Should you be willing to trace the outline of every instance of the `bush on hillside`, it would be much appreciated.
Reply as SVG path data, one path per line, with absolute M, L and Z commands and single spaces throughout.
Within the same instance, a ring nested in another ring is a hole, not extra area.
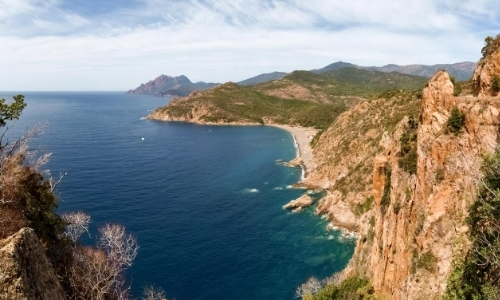
M 496 74 L 495 73 L 492 77 L 491 82 L 491 90 L 493 95 L 496 96 L 500 91 L 500 77 Z
M 454 106 L 450 112 L 450 116 L 447 121 L 447 128 L 448 130 L 456 135 L 458 135 L 461 130 L 465 124 L 465 114 L 461 111 L 459 110 L 457 106 Z
M 469 237 L 471 244 L 470 248 L 463 262 L 458 262 L 453 271 L 448 285 L 446 299 L 497 299 L 500 294 L 500 178 L 500 150 L 494 154 L 486 157 L 482 166 L 482 173 L 483 175 L 476 200 L 469 209 L 469 215 L 467 219 L 467 224 L 470 228 Z
M 398 166 L 407 172 L 411 174 L 416 174 L 417 166 L 417 138 L 418 122 L 415 121 L 413 117 L 410 117 L 403 133 L 400 138 L 401 147 L 400 156 L 398 160 Z
M 457 82 L 456 81 L 455 77 L 450 75 L 450 80 L 452 83 L 454 87 L 454 90 L 453 95 L 456 96 L 460 95 L 460 94 L 462 91 L 462 85 Z

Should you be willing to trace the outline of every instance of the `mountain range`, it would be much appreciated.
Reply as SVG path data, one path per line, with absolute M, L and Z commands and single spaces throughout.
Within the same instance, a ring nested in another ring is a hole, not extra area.
M 310 72 L 318 74 L 323 74 L 344 68 L 352 68 L 389 73 L 393 72 L 430 78 L 439 70 L 446 70 L 450 75 L 454 76 L 457 81 L 461 81 L 470 79 L 477 63 L 469 62 L 463 62 L 451 64 L 421 65 L 422 64 L 402 65 L 389 64 L 381 67 L 369 66 L 361 66 L 345 62 L 339 61 L 318 69 L 309 70 Z M 161 75 L 153 80 L 141 85 L 133 90 L 129 90 L 126 94 L 131 94 L 152 95 L 162 97 L 176 96 L 181 97 L 187 96 L 196 90 L 205 90 L 220 84 L 218 83 L 207 83 L 202 81 L 193 83 L 184 75 L 174 77 L 165 75 Z M 273 72 L 271 73 L 264 73 L 236 83 L 239 85 L 253 85 L 267 82 L 283 78 L 290 73 L 282 72 Z
M 396 72 L 404 74 L 420 76 L 430 78 L 439 70 L 445 70 L 457 80 L 462 81 L 470 79 L 477 63 L 469 62 L 462 62 L 451 64 L 421 65 L 421 64 L 404 65 L 402 66 L 393 64 L 389 64 L 381 67 L 371 66 L 361 66 L 345 62 L 339 61 L 318 69 L 309 70 L 311 72 L 320 74 L 343 68 L 356 68 L 360 69 L 371 70 L 388 73 L 391 72 Z M 239 85 L 248 85 L 257 84 L 273 80 L 280 79 L 286 76 L 289 73 L 281 72 L 274 72 L 272 73 L 265 73 L 236 83 Z

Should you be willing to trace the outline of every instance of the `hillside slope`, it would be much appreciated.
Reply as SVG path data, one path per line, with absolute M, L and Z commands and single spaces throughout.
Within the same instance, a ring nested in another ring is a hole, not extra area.
M 151 119 L 170 121 L 184 121 L 200 123 L 235 123 L 268 124 L 273 123 L 297 125 L 322 129 L 330 125 L 337 115 L 348 107 L 367 99 L 376 98 L 379 93 L 388 88 L 412 88 L 417 89 L 423 87 L 426 80 L 420 77 L 395 73 L 386 73 L 348 68 L 344 68 L 325 74 L 316 74 L 306 71 L 295 71 L 281 79 L 252 86 L 240 86 L 233 83 L 227 83 L 206 91 L 196 92 L 185 98 L 174 100 L 164 107 L 156 109 L 150 116 Z
M 242 81 L 237 82 L 237 84 L 242 85 L 253 85 L 278 79 L 280 79 L 287 75 L 289 73 L 281 72 L 273 72 L 271 73 L 266 73 L 255 76 Z
M 471 241 L 470 232 L 485 230 L 493 233 L 485 245 L 497 245 L 499 241 L 495 227 L 471 228 L 466 223 L 470 207 L 476 203 L 481 180 L 481 165 L 485 155 L 494 153 L 498 147 L 500 123 L 500 96 L 493 95 L 491 78 L 500 71 L 500 41 L 494 51 L 484 57 L 475 72 L 476 98 L 471 95 L 454 96 L 454 86 L 447 72 L 438 71 L 421 92 L 411 95 L 404 92 L 387 94 L 386 100 L 376 100 L 360 103 L 341 115 L 319 138 L 314 148 L 316 168 L 310 170 L 303 184 L 312 188 L 324 188 L 327 195 L 317 203 L 316 214 L 324 214 L 335 225 L 357 231 L 359 235 L 354 256 L 341 277 L 368 278 L 375 295 L 388 299 L 439 299 L 448 293 L 452 299 L 464 299 L 465 295 L 487 299 L 499 290 L 490 285 L 484 288 L 480 284 L 499 281 L 488 274 L 498 274 L 498 269 L 490 263 L 483 266 L 487 271 L 476 270 L 472 275 L 476 285 L 464 286 L 466 272 L 459 268 L 475 254 L 485 264 L 484 257 L 470 249 Z M 319 293 L 328 295 L 328 288 Z M 477 266 L 475 262 L 469 262 L 468 266 Z M 455 283 L 449 288 L 450 279 Z

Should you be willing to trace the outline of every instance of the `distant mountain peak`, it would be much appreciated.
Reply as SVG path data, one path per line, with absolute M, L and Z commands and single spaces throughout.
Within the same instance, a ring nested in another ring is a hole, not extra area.
M 145 84 L 143 83 L 138 87 L 134 89 L 127 92 L 127 94 L 132 94 L 151 95 L 164 97 L 165 96 L 181 96 L 179 97 L 187 96 L 195 90 L 204 90 L 212 87 L 218 85 L 217 83 L 208 83 L 202 82 L 192 83 L 189 78 L 184 75 L 177 76 L 175 77 L 167 75 L 162 74 L 153 80 L 151 80 Z

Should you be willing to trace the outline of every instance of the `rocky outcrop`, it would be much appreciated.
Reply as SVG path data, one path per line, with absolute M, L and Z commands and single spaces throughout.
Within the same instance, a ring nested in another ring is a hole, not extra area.
M 497 79 L 500 75 L 500 51 L 492 51 L 492 48 L 491 53 L 484 53 L 487 55 L 481 59 L 478 64 L 474 72 L 472 77 L 473 83 L 473 87 L 475 96 L 482 97 L 493 96 L 497 95 L 499 91 L 492 88 L 493 79 L 496 75 Z M 489 47 L 493 48 L 500 47 L 500 36 L 497 36 L 497 38 L 491 41 Z
M 314 189 L 322 189 L 326 190 L 326 196 L 318 202 L 317 214 L 325 215 L 334 225 L 358 231 L 363 228 L 363 224 L 369 221 L 373 214 L 372 210 L 373 182 L 372 172 L 375 159 L 381 148 L 391 143 L 391 139 L 397 123 L 409 112 L 418 113 L 421 103 L 418 93 L 408 92 L 396 92 L 386 98 L 362 102 L 341 115 L 337 119 L 328 129 L 324 131 L 313 149 L 314 157 L 314 162 L 309 169 L 303 184 Z
M 306 194 L 303 195 L 297 199 L 291 201 L 282 207 L 285 209 L 295 209 L 292 211 L 297 212 L 301 211 L 304 207 L 308 207 L 312 205 L 314 200 L 313 199 L 313 198 Z
M 373 286 L 378 293 L 387 295 L 392 299 L 438 299 L 445 290 L 453 259 L 462 257 L 467 247 L 466 228 L 462 227 L 467 214 L 467 208 L 475 198 L 475 192 L 480 175 L 479 170 L 483 155 L 494 152 L 498 142 L 499 110 L 500 104 L 498 99 L 481 99 L 466 97 L 453 97 L 453 86 L 447 73 L 441 70 L 429 82 L 428 86 L 423 91 L 421 122 L 418 127 L 417 153 L 418 157 L 415 174 L 411 174 L 400 166 L 401 152 L 401 138 L 408 125 L 408 118 L 404 118 L 398 125 L 390 141 L 386 143 L 382 154 L 376 157 L 373 170 L 374 222 L 370 224 L 366 223 L 362 227 L 365 237 L 358 241 L 356 252 L 350 266 L 350 271 L 361 272 L 373 279 Z M 463 130 L 456 135 L 447 131 L 446 125 L 451 109 L 456 106 L 465 114 L 465 122 Z
M 334 225 L 354 231 L 358 230 L 359 225 L 358 223 L 358 219 L 352 211 L 347 201 L 342 201 L 342 195 L 339 191 L 335 191 L 322 198 L 319 202 L 316 209 L 316 215 L 326 214 L 328 218 Z
M 8 238 L 0 241 L 0 299 L 10 300 L 11 299 L 24 299 L 29 300 L 33 299 L 60 300 L 66 299 L 56 274 L 46 256 L 43 248 L 33 230 L 29 228 L 23 228 L 15 234 Z

